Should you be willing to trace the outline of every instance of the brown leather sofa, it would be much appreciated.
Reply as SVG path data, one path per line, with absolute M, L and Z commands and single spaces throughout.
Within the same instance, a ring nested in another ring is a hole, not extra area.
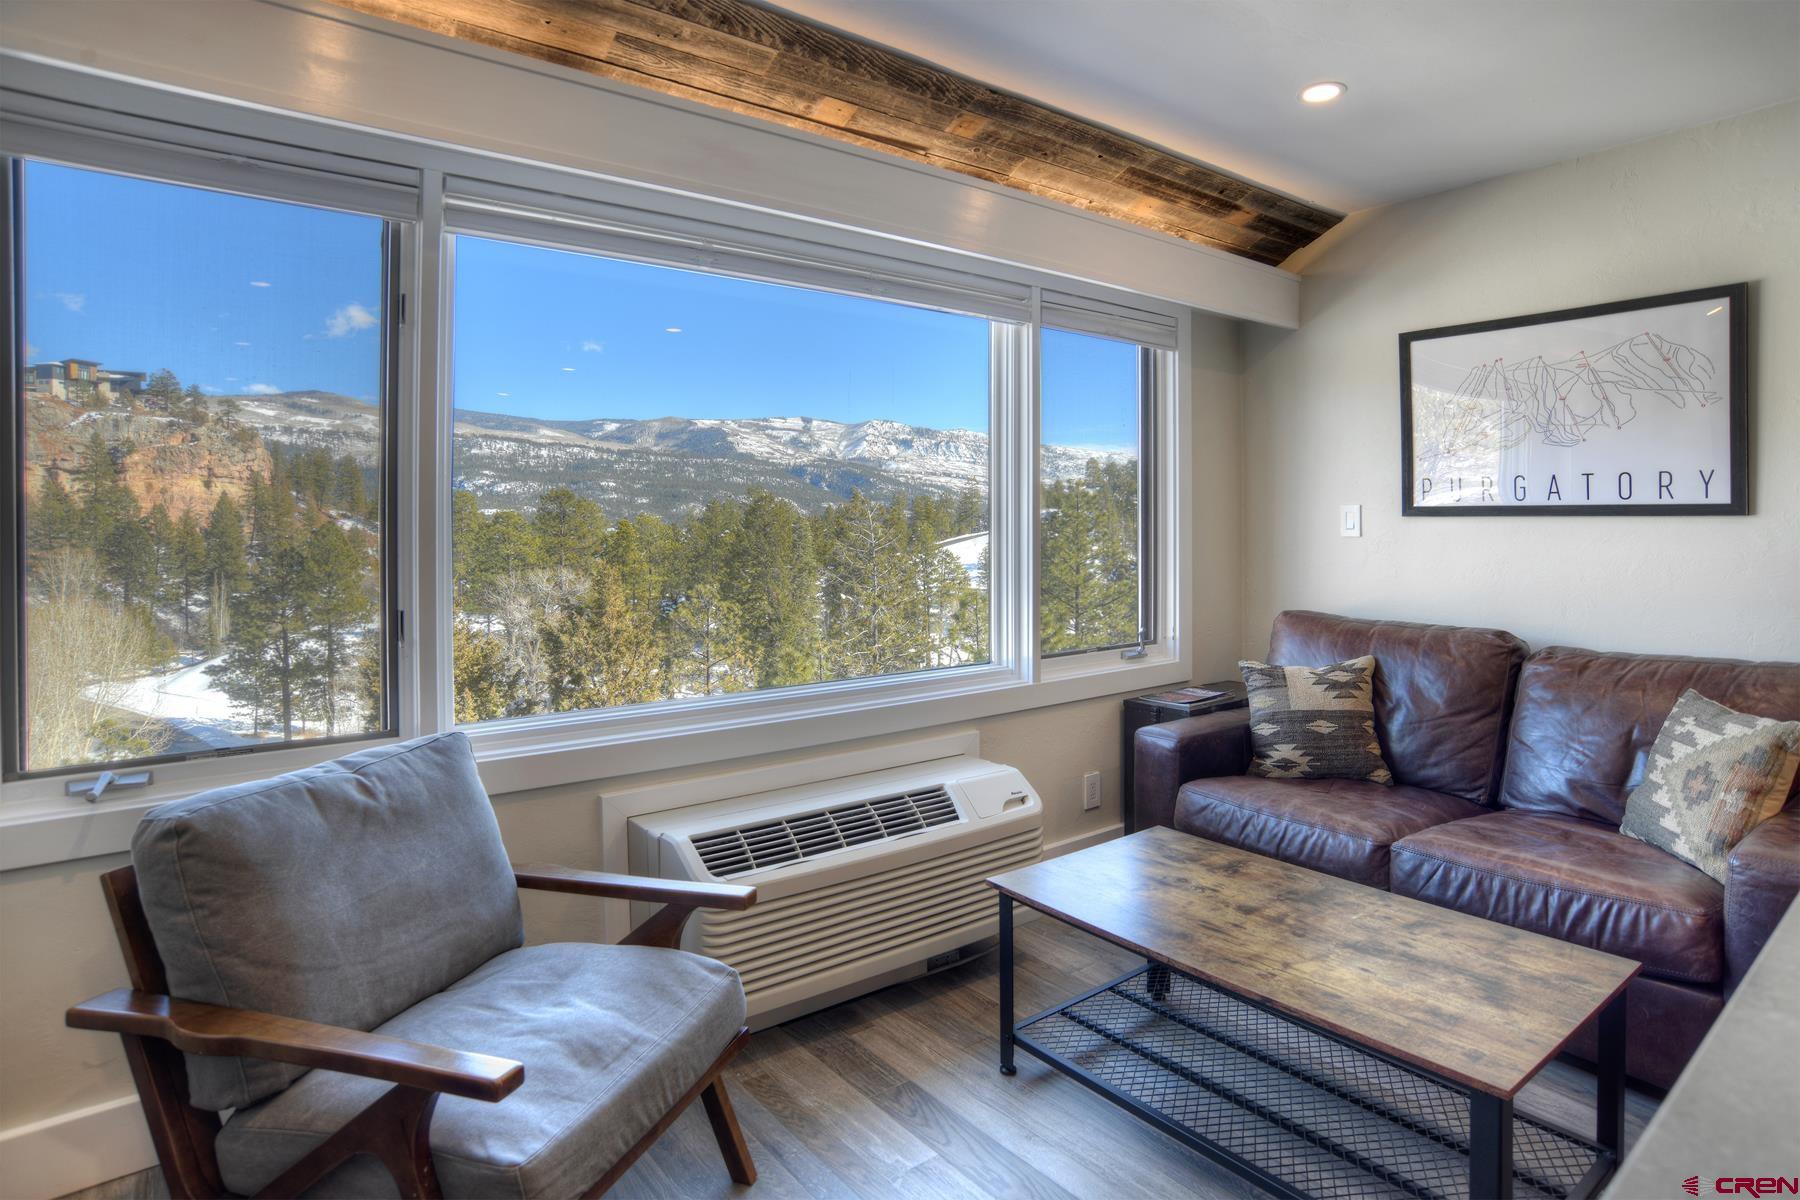
M 1629 988 L 1628 1069 L 1636 1079 L 1664 1088 L 1672 1082 L 1800 888 L 1800 803 L 1759 826 L 1733 850 L 1725 885 L 1663 851 L 1618 832 L 1625 802 L 1668 711 L 1689 686 L 1727 707 L 1786 720 L 1800 720 L 1800 664 L 1631 655 L 1550 646 L 1531 655 L 1522 641 L 1503 631 L 1363 620 L 1309 612 L 1284 612 L 1275 620 L 1269 662 L 1313 666 L 1371 654 L 1377 661 L 1375 700 L 1378 734 L 1396 786 L 1344 780 L 1274 780 L 1244 775 L 1250 760 L 1249 714 L 1241 709 L 1143 728 L 1135 736 L 1135 828 L 1161 824 L 1352 880 L 1641 961 L 1645 969 Z M 1591 1028 L 1570 1047 L 1577 1056 L 1593 1058 Z

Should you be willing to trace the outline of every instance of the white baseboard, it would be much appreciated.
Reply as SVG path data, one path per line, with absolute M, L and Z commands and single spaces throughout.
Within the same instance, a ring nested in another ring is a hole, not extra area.
M 157 1159 L 137 1096 L 133 1094 L 0 1132 L 0 1195 L 13 1200 L 49 1200 L 155 1166 Z
M 49 1200 L 155 1166 L 156 1157 L 137 1097 L 131 1095 L 0 1132 L 0 1196 L 10 1200 Z M 1122 835 L 1121 823 L 1045 844 L 1042 857 L 1049 859 L 1099 844 Z M 1036 914 L 1027 909 L 1018 915 L 1022 923 Z

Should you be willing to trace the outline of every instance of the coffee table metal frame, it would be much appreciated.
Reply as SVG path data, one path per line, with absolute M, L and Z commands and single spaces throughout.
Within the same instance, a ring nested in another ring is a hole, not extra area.
M 1467 1098 L 1469 1133 L 1466 1144 L 1420 1133 L 1438 1146 L 1451 1145 L 1468 1157 L 1468 1192 L 1472 1200 L 1513 1200 L 1515 1176 L 1534 1189 L 1572 1200 L 1594 1196 L 1616 1167 L 1623 1148 L 1626 1017 L 1626 997 L 1623 990 L 1601 1009 L 1598 1019 L 1598 1077 L 1595 1136 L 1591 1139 L 1535 1118 L 1515 1117 L 1513 1100 L 1458 1083 L 1416 1063 L 1406 1062 L 1218 985 L 1191 977 L 1154 960 L 1109 982 L 1020 1021 L 1014 1021 L 1014 896 L 998 893 L 1000 1069 L 1004 1075 L 1016 1075 L 1015 1052 L 1022 1049 L 1167 1134 L 1277 1196 L 1310 1200 L 1309 1194 L 1253 1160 L 1235 1152 L 1049 1048 L 1026 1031 L 1040 1021 L 1069 1014 L 1070 1009 L 1110 992 L 1124 996 L 1123 986 L 1143 976 L 1148 994 L 1167 993 L 1172 974 L 1365 1057 Z M 1572 1187 L 1551 1186 L 1523 1172 L 1514 1159 L 1515 1119 L 1592 1154 L 1593 1163 Z M 1180 1064 L 1160 1064 L 1239 1107 L 1246 1121 L 1280 1121 L 1279 1114 L 1260 1113 Z M 1361 1109 L 1406 1129 L 1416 1129 L 1406 1116 L 1358 1099 Z M 1106 1033 L 1108 1042 L 1155 1062 L 1160 1056 L 1129 1038 Z M 1275 1069 L 1306 1079 L 1305 1067 L 1256 1054 Z M 1339 1157 L 1351 1170 L 1369 1170 L 1357 1157 L 1326 1144 L 1319 1147 Z M 1443 1194 L 1400 1181 L 1397 1188 L 1428 1199 Z M 1372 1173 L 1371 1181 L 1392 1191 L 1396 1182 Z

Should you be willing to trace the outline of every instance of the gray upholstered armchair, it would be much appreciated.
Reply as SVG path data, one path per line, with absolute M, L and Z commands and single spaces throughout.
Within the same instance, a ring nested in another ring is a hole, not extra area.
M 747 1040 L 743 989 L 730 967 L 674 948 L 694 907 L 746 908 L 754 889 L 510 865 L 464 735 L 448 734 L 372 749 L 310 769 L 165 805 L 147 814 L 133 838 L 133 865 L 103 877 L 132 984 L 70 1009 L 69 1025 L 121 1034 L 171 1195 L 564 1197 L 601 1195 L 697 1096 L 703 1100 L 733 1180 L 751 1184 L 755 1174 L 720 1073 Z M 519 887 L 665 903 L 622 944 L 523 944 Z

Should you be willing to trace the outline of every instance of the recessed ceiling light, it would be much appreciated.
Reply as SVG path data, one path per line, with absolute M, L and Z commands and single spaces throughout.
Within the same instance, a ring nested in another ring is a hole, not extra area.
M 1300 99 L 1305 103 L 1318 105 L 1330 103 L 1340 98 L 1347 90 L 1347 85 L 1336 81 L 1319 81 L 1306 86 L 1299 93 Z

